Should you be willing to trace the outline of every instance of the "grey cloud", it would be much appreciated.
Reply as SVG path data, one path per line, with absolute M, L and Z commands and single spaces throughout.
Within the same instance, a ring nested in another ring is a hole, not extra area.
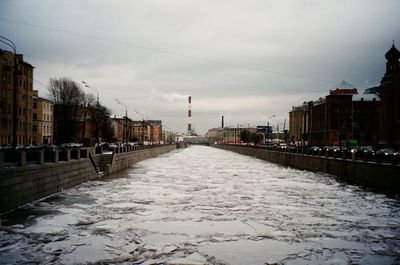
M 25 59 L 35 65 L 35 79 L 46 84 L 50 77 L 68 76 L 79 82 L 85 80 L 98 88 L 103 102 L 116 112 L 124 111 L 115 103 L 114 98 L 123 99 L 130 108 L 149 113 L 164 121 L 177 131 L 185 131 L 187 121 L 185 95 L 193 95 L 193 123 L 199 132 L 205 132 L 209 128 L 218 125 L 220 116 L 224 113 L 233 124 L 262 122 L 259 116 L 254 113 L 272 113 L 284 120 L 291 106 L 323 96 L 343 79 L 362 89 L 377 84 L 382 76 L 385 66 L 384 54 L 390 47 L 393 38 L 399 47 L 400 2 L 396 0 L 370 1 L 361 0 L 349 1 L 290 0 L 276 1 L 253 0 L 249 1 L 229 0 L 216 1 L 206 0 L 182 1 L 178 0 L 122 1 L 89 0 L 79 1 L 22 0 L 18 1 L 4 0 L 0 2 L 0 20 L 1 34 L 15 41 L 19 52 L 32 56 Z M 23 22 L 28 24 L 6 22 L 2 18 Z M 45 87 L 37 86 L 41 91 L 45 91 Z M 41 25 L 45 27 L 27 25 Z

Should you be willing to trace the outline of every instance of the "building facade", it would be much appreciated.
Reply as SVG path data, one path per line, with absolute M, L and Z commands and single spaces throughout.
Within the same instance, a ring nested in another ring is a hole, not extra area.
M 162 121 L 160 120 L 146 120 L 147 128 L 148 132 L 147 134 L 146 141 L 148 141 L 152 143 L 160 143 L 162 138 Z
M 354 140 L 360 145 L 377 145 L 378 139 L 378 123 L 379 99 L 376 95 L 370 94 L 358 94 L 357 89 L 344 89 L 338 88 L 332 91 L 324 98 L 314 101 L 308 102 L 296 107 L 293 107 L 291 112 L 289 112 L 290 139 L 292 143 L 299 145 L 345 145 L 345 141 Z
M 1 62 L 0 75 L 1 80 L 0 85 L 0 140 L 0 144 L 5 145 L 13 143 L 13 123 L 16 127 L 16 144 L 31 144 L 33 139 L 33 71 L 34 67 L 28 63 L 24 62 L 22 54 L 17 54 L 16 56 L 11 52 L 0 50 L 0 58 Z M 16 98 L 14 101 L 14 87 L 16 90 Z M 15 87 L 14 85 L 14 74 L 16 74 L 16 80 Z M 16 115 L 14 118 L 13 114 L 15 110 Z M 16 69 L 16 73 L 14 73 L 14 69 Z
M 256 128 L 248 127 L 247 128 L 241 127 L 226 127 L 222 128 L 217 128 L 209 129 L 206 134 L 206 138 L 210 140 L 211 142 L 226 143 L 240 143 L 241 141 L 241 136 L 242 132 L 246 130 L 247 131 L 251 134 L 253 134 L 257 133 L 257 129 Z
M 292 107 L 292 111 L 289 112 L 289 141 L 297 145 L 304 145 L 304 141 L 303 136 L 307 130 L 306 129 L 305 114 L 307 109 L 307 102 L 304 102 L 303 105 L 298 106 L 294 106 Z
M 49 144 L 53 142 L 53 120 L 54 116 L 53 113 L 54 103 L 47 99 L 42 98 L 38 96 L 38 91 L 34 89 L 33 94 L 33 139 L 32 144 Z
M 130 119 L 114 117 L 111 120 L 111 124 L 114 133 L 114 137 L 117 142 L 131 142 L 154 143 L 160 143 L 162 138 L 162 120 L 154 120 L 134 121 Z
M 130 142 L 131 140 L 132 131 L 133 123 L 131 119 L 121 118 L 117 117 L 113 117 L 112 119 L 111 117 L 111 126 L 113 130 L 114 140 L 121 143 Z
M 399 63 L 400 53 L 393 44 L 390 50 L 384 55 L 387 61 L 386 66 L 386 71 L 379 87 L 378 88 L 378 92 L 381 98 L 381 106 L 379 116 L 379 145 L 383 147 L 386 146 L 393 147 L 399 149 L 400 147 L 400 67 Z

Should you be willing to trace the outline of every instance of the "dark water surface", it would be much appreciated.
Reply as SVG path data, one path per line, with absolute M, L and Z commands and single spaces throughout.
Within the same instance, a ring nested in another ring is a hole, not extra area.
M 330 176 L 286 168 L 263 161 L 210 147 L 193 146 L 187 149 L 180 149 L 156 158 L 144 161 L 106 181 L 88 182 L 59 194 L 26 206 L 1 218 L 0 237 L 0 264 L 176 264 L 230 264 L 234 265 L 273 264 L 400 264 L 400 201 L 383 195 L 364 191 L 356 187 L 339 184 Z

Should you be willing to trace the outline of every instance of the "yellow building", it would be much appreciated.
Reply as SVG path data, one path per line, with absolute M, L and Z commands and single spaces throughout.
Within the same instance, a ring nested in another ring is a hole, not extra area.
M 34 89 L 33 104 L 33 144 L 47 144 L 52 143 L 53 139 L 53 113 L 54 103 L 47 99 L 42 98 L 38 96 L 38 91 Z
M 0 50 L 0 58 L 1 62 L 0 73 L 0 110 L 0 144 L 11 144 L 13 141 L 13 113 L 15 108 L 16 115 L 15 119 L 16 131 L 16 144 L 28 144 L 32 143 L 32 138 L 33 98 L 33 91 L 32 87 L 33 77 L 33 66 L 23 61 L 23 55 L 18 53 L 14 59 L 14 54 L 8 51 Z M 16 86 L 16 103 L 14 108 L 13 91 L 14 93 L 14 60 L 16 58 L 17 73 Z
M 222 128 L 217 128 L 209 129 L 207 133 L 206 134 L 206 138 L 213 142 L 226 143 L 240 143 L 241 141 L 241 135 L 243 131 L 247 131 L 252 134 L 256 134 L 257 130 L 256 128 L 249 127 L 245 128 L 241 127 L 226 127 Z

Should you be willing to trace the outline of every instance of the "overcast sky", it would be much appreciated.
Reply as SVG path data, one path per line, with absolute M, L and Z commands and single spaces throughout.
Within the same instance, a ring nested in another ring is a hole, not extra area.
M 221 116 L 225 115 L 225 125 L 231 126 L 246 125 L 265 125 L 270 116 L 269 123 L 282 126 L 292 106 L 324 96 L 344 79 L 361 91 L 378 84 L 385 71 L 385 52 L 391 47 L 393 39 L 396 46 L 400 48 L 400 0 L 295 0 L 291 1 L 253 0 L 240 1 L 230 0 L 140 0 L 120 1 L 84 0 L 80 1 L 54 0 L 0 0 L 0 35 L 15 41 L 17 52 L 23 54 L 26 61 L 34 66 L 34 88 L 39 90 L 41 96 L 48 96 L 46 86 L 50 78 L 68 77 L 78 82 L 84 81 L 98 89 L 101 102 L 119 116 L 124 114 L 126 108 L 114 102 L 116 98 L 128 106 L 128 117 L 135 119 L 149 118 L 162 120 L 166 129 L 184 133 L 187 128 L 188 95 L 192 95 L 192 124 L 197 133 L 204 133 L 210 128 L 221 126 Z M 8 48 L 0 44 L 1 49 Z

